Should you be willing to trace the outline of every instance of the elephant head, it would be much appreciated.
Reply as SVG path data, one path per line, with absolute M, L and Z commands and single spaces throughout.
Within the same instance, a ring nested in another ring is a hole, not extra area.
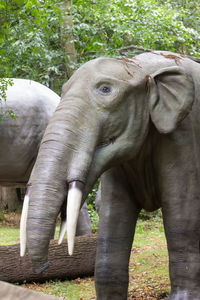
M 160 69 L 157 65 L 150 74 L 136 59 L 121 59 L 99 58 L 88 62 L 79 68 L 63 87 L 61 101 L 48 126 L 42 141 L 37 159 L 29 181 L 30 190 L 29 203 L 25 216 L 28 209 L 27 226 L 26 225 L 26 217 L 23 218 L 22 234 L 26 237 L 25 228 L 27 227 L 27 239 L 29 251 L 35 267 L 40 271 L 44 269 L 46 265 L 49 241 L 53 225 L 66 198 L 66 186 L 68 187 L 67 224 L 63 223 L 59 242 L 61 242 L 67 230 L 69 254 L 72 254 L 78 213 L 81 205 L 85 200 L 93 185 L 104 171 L 115 165 L 133 159 L 139 152 L 148 134 L 151 121 L 159 132 L 166 134 L 174 130 L 191 109 L 193 100 L 193 84 L 192 80 L 181 67 L 170 65 Z M 22 256 L 26 250 L 23 245 Z

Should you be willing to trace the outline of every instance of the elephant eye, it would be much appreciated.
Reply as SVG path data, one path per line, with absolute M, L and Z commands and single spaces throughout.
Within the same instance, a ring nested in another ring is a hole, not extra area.
M 99 92 L 103 95 L 108 96 L 106 95 L 110 95 L 111 91 L 112 90 L 110 86 L 106 85 L 101 85 L 98 90 L 99 90 Z

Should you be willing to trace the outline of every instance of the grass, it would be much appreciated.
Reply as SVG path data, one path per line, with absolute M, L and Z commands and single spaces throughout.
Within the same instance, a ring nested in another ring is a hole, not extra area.
M 6 245 L 10 245 L 19 243 L 19 229 L 15 228 L 7 227 L 0 227 L 0 246 Z
M 169 283 L 168 266 L 168 258 L 166 242 L 163 225 L 161 219 L 156 218 L 148 221 L 138 221 L 136 233 L 130 260 L 129 273 L 130 278 L 129 282 L 129 293 L 131 297 L 136 297 L 133 299 L 165 299 L 170 289 Z M 143 295 L 143 298 L 140 297 Z
M 166 299 L 169 289 L 168 264 L 168 258 L 166 244 L 162 222 L 161 218 L 155 218 L 144 221 L 139 220 L 137 225 L 135 237 L 131 254 L 129 272 L 129 299 L 155 299 Z M 91 300 L 95 299 L 94 279 L 92 277 L 86 278 L 69 281 L 51 281 L 41 284 L 31 283 L 33 284 L 23 284 L 24 287 L 60 297 L 67 300 Z M 0 227 L 0 245 L 11 245 L 19 242 L 19 229 L 6 227 Z M 57 229 L 57 236 L 58 234 L 58 227 Z

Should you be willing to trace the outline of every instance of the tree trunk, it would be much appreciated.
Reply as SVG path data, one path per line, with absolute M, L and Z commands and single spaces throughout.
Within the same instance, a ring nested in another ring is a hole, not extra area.
M 24 299 L 29 300 L 57 300 L 62 299 L 53 296 L 45 295 L 45 294 L 29 290 L 25 288 L 19 287 L 18 286 L 9 284 L 5 282 L 0 281 L 0 299 L 3 300 L 20 300 Z
M 73 256 L 68 256 L 68 249 L 66 239 L 62 245 L 57 245 L 58 241 L 53 240 L 50 242 L 49 253 L 49 257 L 50 267 L 45 271 L 41 274 L 36 274 L 32 269 L 30 258 L 27 253 L 23 258 L 20 257 L 20 253 L 19 244 L 10 246 L 0 246 L 0 281 L 6 281 L 12 283 L 17 282 L 21 283 L 24 281 L 28 282 L 32 281 L 37 282 L 37 281 L 42 282 L 52 279 L 73 279 L 78 277 L 89 276 L 94 275 L 94 270 L 96 251 L 97 237 L 94 233 L 93 235 L 76 237 L 75 244 L 74 252 Z
M 0 208 L 3 209 L 8 209 L 8 211 L 16 211 L 20 204 L 20 200 L 18 196 L 16 188 L 8 187 L 0 187 Z
M 63 50 L 65 58 L 67 74 L 67 77 L 70 78 L 73 73 L 75 69 L 75 65 L 77 62 L 77 55 L 74 43 L 74 38 L 71 29 L 73 25 L 73 21 L 71 13 L 72 0 L 64 0 L 61 5 L 61 7 L 63 11 L 63 21 L 61 29 L 61 43 Z

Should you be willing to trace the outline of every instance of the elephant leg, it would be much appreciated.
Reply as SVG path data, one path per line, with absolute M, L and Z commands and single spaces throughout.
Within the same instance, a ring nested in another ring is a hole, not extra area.
M 200 300 L 200 208 L 199 185 L 193 177 L 192 173 L 188 173 L 188 177 L 180 184 L 181 177 L 187 177 L 184 173 L 179 172 L 179 174 L 177 173 L 175 182 L 179 184 L 173 184 L 168 193 L 168 201 L 163 203 L 163 212 L 164 224 L 168 247 L 169 255 L 169 270 L 172 290 L 168 300 Z
M 184 213 L 181 207 L 178 215 L 174 217 L 174 213 L 169 210 L 163 209 L 164 221 L 166 235 L 169 253 L 169 268 L 172 291 L 168 299 L 171 300 L 200 300 L 200 232 L 199 234 L 200 229 L 199 218 L 195 221 L 193 220 L 194 212 L 194 208 L 192 209 L 188 208 L 190 215 L 190 219 L 184 218 Z M 192 206 L 192 202 L 190 205 Z
M 99 214 L 101 201 L 101 183 L 100 181 L 98 188 L 95 200 L 95 207 L 98 214 Z
M 157 161 L 156 171 L 157 185 L 161 199 L 164 224 L 169 254 L 169 269 L 171 285 L 171 293 L 168 300 L 200 300 L 200 192 L 199 188 L 200 180 L 200 164 L 199 157 L 200 153 L 199 149 L 198 132 L 194 131 L 199 127 L 189 126 L 188 120 L 175 132 L 168 136 L 162 136 L 158 144 L 159 158 Z M 158 152 L 154 153 L 158 156 Z
M 92 229 L 89 215 L 88 210 L 88 208 L 86 202 L 85 202 L 82 207 L 80 211 L 77 225 L 76 236 L 88 235 L 92 233 Z
M 54 239 L 56 230 L 56 221 L 55 221 L 53 226 L 52 227 L 52 231 L 50 237 L 51 240 Z
M 96 262 L 95 273 L 95 283 L 97 296 L 97 300 L 123 300 L 127 299 L 128 283 L 128 268 L 130 253 L 132 245 L 135 228 L 136 223 L 139 211 L 134 202 L 132 193 L 129 186 L 128 186 L 126 177 L 122 168 L 114 168 L 105 172 L 102 177 L 101 184 L 101 197 L 102 195 L 100 210 L 100 219 Z
M 169 255 L 169 268 L 172 291 L 168 299 L 171 300 L 200 300 L 200 226 L 199 217 L 196 218 L 195 207 L 191 201 L 187 207 L 187 215 L 184 211 L 183 204 L 179 206 L 176 216 L 173 208 L 164 208 L 163 211 L 165 231 L 167 240 Z

